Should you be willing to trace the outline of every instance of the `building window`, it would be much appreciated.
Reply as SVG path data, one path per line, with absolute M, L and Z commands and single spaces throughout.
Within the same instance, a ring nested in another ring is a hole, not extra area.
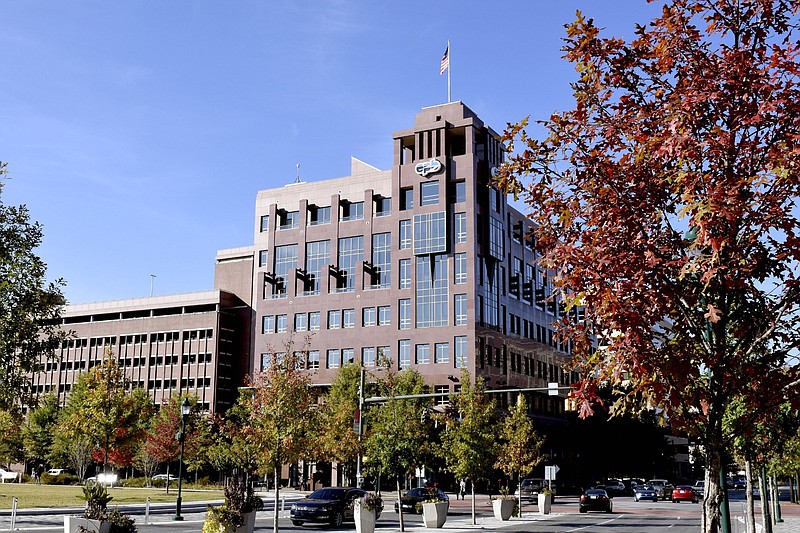
M 401 249 L 407 249 L 411 248 L 411 235 L 412 237 L 411 228 L 411 220 L 401 220 L 399 224 L 399 234 L 400 238 L 399 247 Z
M 262 317 L 262 334 L 271 334 L 275 332 L 275 317 L 272 315 L 267 315 Z
M 294 316 L 294 331 L 307 331 L 307 313 L 296 313 Z
M 489 217 L 489 254 L 494 258 L 502 261 L 504 258 L 504 237 L 503 222 L 495 218 Z
M 285 297 L 287 294 L 288 280 L 297 266 L 297 244 L 275 246 L 273 296 L 278 297 Z
M 334 368 L 339 368 L 341 364 L 340 355 L 340 349 L 327 349 L 327 368 L 331 369 Z
M 445 342 L 446 343 L 435 343 L 435 363 L 440 364 L 449 362 L 449 343 Z
M 264 371 L 268 370 L 272 365 L 273 358 L 273 354 L 269 353 L 261 353 L 261 370 Z M 156 387 L 149 387 L 152 388 L 160 388 L 160 386 Z
M 463 243 L 467 242 L 466 214 L 467 213 L 455 213 L 454 217 L 455 243 Z
M 378 362 L 382 364 L 385 362 L 391 362 L 391 350 L 390 346 L 377 346 L 377 357 Z
M 467 368 L 467 336 L 457 336 L 454 338 L 455 348 L 455 368 Z
M 386 326 L 390 325 L 391 321 L 391 307 L 387 305 L 388 306 L 380 306 L 377 308 L 378 314 L 378 319 L 377 326 Z
M 284 230 L 296 228 L 298 227 L 299 215 L 299 211 L 289 211 L 279 210 L 279 229 Z
M 454 255 L 454 269 L 455 275 L 454 284 L 462 284 L 466 283 L 467 279 L 467 262 L 466 253 L 458 253 Z
M 415 347 L 415 365 L 430 364 L 430 346 L 427 344 L 417 344 Z
M 371 285 L 375 288 L 390 288 L 391 258 L 391 233 L 387 232 L 385 233 L 378 233 L 373 235 L 372 244 L 372 276 Z
M 285 314 L 276 315 L 276 333 L 283 333 L 287 331 L 288 324 L 287 315 Z
M 382 217 L 391 215 L 391 198 L 387 198 L 379 196 L 376 196 L 374 200 L 374 217 Z
M 411 325 L 411 299 L 399 299 L 399 329 L 410 329 Z
M 260 250 L 259 253 L 259 260 L 258 264 L 261 268 L 269 266 L 268 265 L 268 251 L 266 250 Z
M 328 310 L 328 329 L 339 329 L 340 327 L 341 314 L 340 310 Z
M 345 200 L 341 200 L 341 220 L 344 221 L 360 220 L 364 218 L 364 202 L 352 202 Z
M 355 363 L 354 348 L 344 348 L 342 351 L 342 366 Z
M 454 325 L 459 326 L 467 324 L 467 294 L 456 294 L 454 298 L 454 309 L 455 321 Z
M 435 398 L 436 405 L 449 405 L 449 385 L 436 385 L 434 390 L 438 394 L 442 395 Z
M 340 274 L 340 286 L 338 287 L 341 291 L 350 292 L 354 290 L 357 271 L 362 267 L 363 258 L 363 235 L 358 236 L 339 238 L 338 262 L 338 266 Z
M 344 309 L 342 312 L 342 328 L 355 328 L 355 309 Z
M 326 224 L 329 224 L 331 215 L 330 214 L 331 210 L 330 206 L 322 207 L 313 206 L 309 206 L 308 210 L 309 212 L 309 217 L 308 224 L 311 226 Z
M 400 278 L 399 289 L 406 289 L 411 287 L 412 274 L 411 271 L 411 259 L 401 259 L 399 262 L 399 274 Z
M 439 182 L 435 180 L 421 183 L 420 206 L 433 205 L 437 204 L 439 201 Z
M 413 227 L 413 246 L 415 255 L 421 255 L 446 252 L 447 248 L 446 212 L 435 212 L 415 215 Z
M 309 294 L 319 294 L 321 287 L 322 272 L 326 268 L 330 261 L 329 246 L 329 240 L 323 241 L 314 241 L 306 243 L 305 271 L 304 288 L 304 293 Z
M 262 215 L 260 218 L 260 232 L 264 232 L 268 231 L 269 227 L 269 215 Z
M 402 188 L 400 191 L 400 201 L 401 199 L 400 210 L 403 211 L 410 210 L 414 208 L 413 197 L 413 188 L 409 187 L 410 188 Z
M 307 369 L 318 369 L 320 362 L 320 354 L 319 350 L 312 350 L 308 352 L 307 363 Z
M 456 203 L 462 203 L 466 202 L 466 185 L 465 181 L 458 181 L 453 184 L 453 201 Z
M 364 307 L 362 310 L 362 323 L 363 327 L 371 327 L 376 325 L 376 307 Z
M 416 270 L 416 327 L 422 328 L 429 327 L 448 326 L 449 306 L 447 255 L 440 254 L 438 255 L 417 257 Z
M 411 341 L 406 339 L 407 340 L 400 340 L 398 346 L 398 369 L 401 370 L 406 369 L 411 367 Z
M 368 367 L 374 367 L 376 364 L 376 352 L 375 347 L 362 347 L 362 360 L 363 366 Z
M 309 328 L 310 331 L 315 331 L 320 330 L 320 311 L 315 311 L 313 312 L 309 312 L 308 316 Z

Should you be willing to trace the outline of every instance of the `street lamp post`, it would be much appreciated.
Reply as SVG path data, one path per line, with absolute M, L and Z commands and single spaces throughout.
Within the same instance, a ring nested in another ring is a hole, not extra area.
M 181 430 L 177 433 L 176 438 L 180 444 L 179 468 L 178 477 L 178 493 L 176 501 L 176 513 L 172 519 L 178 521 L 184 520 L 181 514 L 181 507 L 182 497 L 181 499 L 182 483 L 183 459 L 185 436 L 185 423 L 191 408 L 188 398 L 184 398 L 184 399 L 180 406 L 181 416 Z

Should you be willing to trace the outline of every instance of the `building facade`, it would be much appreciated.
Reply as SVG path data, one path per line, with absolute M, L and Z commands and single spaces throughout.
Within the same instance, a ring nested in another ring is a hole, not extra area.
M 353 158 L 350 176 L 263 190 L 256 195 L 253 245 L 218 251 L 213 292 L 69 306 L 62 325 L 75 333 L 53 361 L 43 361 L 43 371 L 32 377 L 33 392 L 67 394 L 77 375 L 98 362 L 109 347 L 134 383 L 148 390 L 157 404 L 180 392 L 194 393 L 207 411 L 225 411 L 247 374 L 261 370 L 287 350 L 302 351 L 315 385 L 329 385 L 344 364 L 361 364 L 369 369 L 385 359 L 397 370 L 412 368 L 423 374 L 434 392 L 447 393 L 458 390 L 461 368 L 487 380 L 489 389 L 547 388 L 548 383 L 570 384 L 576 377 L 564 370 L 570 347 L 557 342 L 551 324 L 560 318 L 561 306 L 545 300 L 551 295 L 547 274 L 536 266 L 529 221 L 491 183 L 493 171 L 502 164 L 504 152 L 498 135 L 460 101 L 426 108 L 416 115 L 413 127 L 393 133 L 393 168 L 383 171 Z M 559 420 L 564 410 L 564 395 L 551 396 L 545 391 L 527 393 L 532 416 Z M 513 398 L 499 395 L 501 406 Z

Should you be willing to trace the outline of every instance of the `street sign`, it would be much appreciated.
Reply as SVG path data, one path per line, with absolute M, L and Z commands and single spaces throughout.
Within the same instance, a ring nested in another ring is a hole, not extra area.
M 548 481 L 553 481 L 556 479 L 556 475 L 560 469 L 557 465 L 553 465 L 551 466 L 545 466 L 545 479 Z
M 556 382 L 549 382 L 548 385 L 548 395 L 551 396 L 558 396 L 558 392 L 559 384 Z

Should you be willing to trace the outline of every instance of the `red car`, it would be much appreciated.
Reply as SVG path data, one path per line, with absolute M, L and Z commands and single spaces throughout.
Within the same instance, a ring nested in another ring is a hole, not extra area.
M 680 485 L 675 487 L 672 494 L 672 498 L 673 502 L 688 501 L 694 503 L 698 503 L 698 498 L 696 493 L 692 487 L 687 485 Z

